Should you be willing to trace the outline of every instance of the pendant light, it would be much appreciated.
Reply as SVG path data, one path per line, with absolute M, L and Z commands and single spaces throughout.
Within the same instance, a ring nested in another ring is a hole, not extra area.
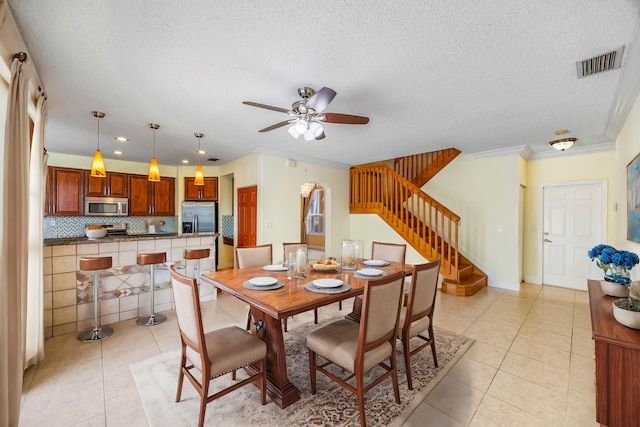
M 198 162 L 196 169 L 195 176 L 194 185 L 200 185 L 198 186 L 204 185 L 204 178 L 201 164 Z M 206 154 L 206 151 L 203 151 L 200 146 L 201 138 L 205 135 L 201 133 L 194 133 L 194 134 L 198 140 L 198 148 L 197 153 L 200 154 Z
M 158 165 L 157 160 L 155 156 L 155 145 L 156 147 L 155 138 L 155 134 L 156 130 L 161 126 L 153 123 L 149 123 L 148 125 L 153 131 L 153 156 L 151 160 L 149 172 L 148 181 L 156 182 L 160 181 L 160 174 Z
M 95 177 L 106 177 L 106 172 L 104 164 L 102 155 L 100 150 L 99 133 L 99 122 L 100 118 L 104 118 L 105 114 L 101 112 L 95 111 L 91 111 L 92 115 L 98 119 L 98 142 L 97 149 L 94 155 L 90 176 Z

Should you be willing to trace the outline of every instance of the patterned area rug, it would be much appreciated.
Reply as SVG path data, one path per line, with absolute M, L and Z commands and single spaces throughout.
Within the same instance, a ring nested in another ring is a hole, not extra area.
M 285 334 L 289 380 L 300 389 L 300 400 L 284 409 L 279 409 L 267 396 L 267 405 L 260 405 L 258 388 L 248 385 L 208 404 L 206 412 L 205 426 L 272 426 L 276 427 L 303 426 L 346 426 L 359 425 L 359 414 L 356 396 L 319 373 L 317 377 L 317 395 L 310 394 L 308 355 L 304 337 L 311 331 L 337 318 L 324 320 L 320 325 L 310 324 L 296 327 Z M 368 426 L 401 425 L 430 391 L 453 366 L 472 344 L 472 339 L 435 329 L 436 346 L 440 368 L 434 368 L 430 348 L 425 349 L 412 358 L 412 376 L 414 389 L 408 391 L 402 351 L 399 347 L 397 357 L 401 404 L 395 404 L 391 380 L 387 379 L 365 394 L 365 408 Z M 181 402 L 175 402 L 179 361 L 179 351 L 173 351 L 130 365 L 149 425 L 153 427 L 198 425 L 199 398 L 189 381 L 185 379 Z M 230 374 L 213 380 L 210 391 L 216 391 L 231 383 Z M 379 374 L 384 370 L 376 366 L 368 374 Z M 238 370 L 238 379 L 244 378 L 244 373 Z M 415 339 L 415 345 L 419 345 L 421 340 Z

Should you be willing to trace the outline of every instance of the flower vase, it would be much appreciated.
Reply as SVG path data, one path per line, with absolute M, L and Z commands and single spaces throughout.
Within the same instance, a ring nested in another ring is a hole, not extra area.
M 615 265 L 610 263 L 606 267 L 604 271 L 604 276 L 606 281 L 612 282 L 624 285 L 631 283 L 630 272 L 625 267 Z
M 629 293 L 629 290 L 627 286 L 619 283 L 612 282 L 612 281 L 604 280 L 600 281 L 602 292 L 606 295 L 615 297 L 622 298 L 628 297 Z

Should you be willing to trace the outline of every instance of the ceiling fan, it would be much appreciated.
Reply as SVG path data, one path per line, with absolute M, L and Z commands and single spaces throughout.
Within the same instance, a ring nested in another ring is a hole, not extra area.
M 314 140 L 320 140 L 325 137 L 324 129 L 321 123 L 356 124 L 366 124 L 370 121 L 368 117 L 359 116 L 336 113 L 325 113 L 324 111 L 336 95 L 336 92 L 330 88 L 324 87 L 316 92 L 313 88 L 303 87 L 297 91 L 301 99 L 294 102 L 290 110 L 253 102 L 244 101 L 243 104 L 289 114 L 291 118 L 258 131 L 261 132 L 266 132 L 291 124 L 288 130 L 293 137 L 297 138 L 302 134 L 307 141 Z

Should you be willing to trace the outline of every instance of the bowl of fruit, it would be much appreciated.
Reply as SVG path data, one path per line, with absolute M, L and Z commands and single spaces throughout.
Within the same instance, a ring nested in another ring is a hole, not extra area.
M 87 225 L 85 228 L 85 234 L 88 238 L 90 240 L 97 240 L 105 237 L 107 233 L 107 229 L 102 227 L 103 226 L 95 225 Z
M 336 261 L 336 260 L 332 258 L 327 258 L 329 259 L 321 259 L 312 265 L 313 269 L 316 270 L 326 271 L 331 270 L 337 270 L 340 266 L 341 264 Z

